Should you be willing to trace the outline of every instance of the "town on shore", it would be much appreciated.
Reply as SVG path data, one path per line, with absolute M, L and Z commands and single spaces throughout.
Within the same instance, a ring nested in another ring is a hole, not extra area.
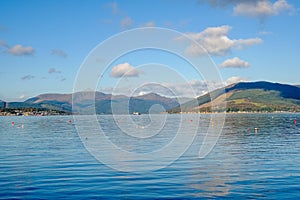
M 39 116 L 68 115 L 77 114 L 79 113 L 74 113 L 56 110 L 43 108 L 14 108 L 16 109 L 11 108 L 7 108 L 5 109 L 0 109 L 0 116 Z M 185 112 L 180 112 L 176 113 L 168 112 L 163 112 L 159 114 L 216 114 L 220 113 L 231 114 L 254 114 L 261 113 L 259 114 L 268 113 L 275 113 L 273 114 L 280 113 L 297 113 L 299 112 L 283 111 L 236 111 L 212 112 L 203 112 L 197 111 L 199 112 L 193 111 L 189 111 Z M 134 111 L 133 115 L 141 115 L 142 113 L 135 112 Z M 145 113 L 143 113 L 143 114 L 147 114 Z
M 60 115 L 69 115 L 73 113 L 68 113 L 64 111 L 52 110 L 53 109 L 39 108 L 15 108 L 17 109 L 9 108 L 3 108 L 5 109 L 0 109 L 0 116 L 43 116 Z

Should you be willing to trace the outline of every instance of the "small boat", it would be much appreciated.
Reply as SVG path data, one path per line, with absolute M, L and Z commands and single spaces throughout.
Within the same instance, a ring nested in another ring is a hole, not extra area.
M 133 112 L 133 115 L 141 115 L 141 113 L 137 112 Z

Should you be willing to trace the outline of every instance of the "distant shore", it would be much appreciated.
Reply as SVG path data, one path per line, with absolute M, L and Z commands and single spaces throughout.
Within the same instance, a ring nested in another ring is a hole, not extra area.
M 72 113 L 69 113 L 62 111 L 55 110 L 43 108 L 19 108 L 15 109 L 11 108 L 7 108 L 3 109 L 0 109 L 0 116 L 46 116 L 63 115 L 72 115 Z
M 266 112 L 245 112 L 242 111 L 238 112 L 188 112 L 172 113 L 166 113 L 169 114 L 300 114 L 300 112 L 283 111 Z
M 0 116 L 54 116 L 75 115 L 90 115 L 88 114 L 83 114 L 67 112 L 54 110 L 42 109 L 35 109 L 27 111 L 22 110 L 18 109 L 9 109 L 3 110 L 4 109 L 0 110 Z M 277 111 L 273 112 L 188 112 L 170 113 L 166 112 L 160 113 L 154 113 L 158 115 L 163 114 L 167 114 L 171 115 L 173 114 L 194 115 L 198 114 L 199 115 L 223 114 L 229 115 L 250 114 L 300 114 L 300 112 L 280 111 Z M 98 115 L 129 115 L 125 113 L 124 114 L 100 113 L 102 114 L 95 114 Z M 140 115 L 148 115 L 148 113 L 140 113 Z M 135 114 L 128 114 L 131 115 L 137 115 Z M 92 115 L 94 114 L 89 114 Z

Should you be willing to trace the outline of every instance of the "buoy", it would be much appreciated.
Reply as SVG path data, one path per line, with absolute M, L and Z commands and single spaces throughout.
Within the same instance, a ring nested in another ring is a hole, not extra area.
M 211 126 L 214 127 L 214 122 L 211 122 Z
M 68 120 L 68 123 L 71 124 L 72 122 L 72 120 Z
M 294 124 L 296 125 L 297 124 L 297 120 L 295 118 L 294 120 Z
M 11 125 L 14 126 L 15 124 L 15 122 L 11 122 Z
M 191 123 L 194 121 L 191 119 L 190 122 Z
M 256 134 L 258 132 L 258 128 L 254 128 Z
M 248 133 L 252 132 L 251 131 L 250 127 L 249 129 L 248 127 Z

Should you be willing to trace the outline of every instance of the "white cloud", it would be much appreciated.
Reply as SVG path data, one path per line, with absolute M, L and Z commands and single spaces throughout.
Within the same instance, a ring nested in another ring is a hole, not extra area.
M 128 63 L 124 63 L 117 65 L 112 68 L 110 76 L 115 78 L 126 77 L 138 77 L 141 72 L 133 67 L 133 66 Z
M 118 14 L 119 10 L 118 4 L 115 2 L 114 2 L 111 4 L 112 8 L 113 14 Z
M 7 50 L 7 54 L 8 53 L 15 56 L 29 55 L 33 55 L 34 54 L 34 50 L 31 46 L 25 47 L 24 47 L 21 45 L 16 45 L 12 47 Z
M 25 95 L 23 94 L 19 96 L 19 99 L 24 99 L 25 97 Z
M 62 50 L 58 49 L 54 49 L 51 51 L 51 55 L 55 55 L 60 57 L 65 58 L 67 57 L 67 54 Z
M 259 31 L 259 33 L 257 34 L 264 35 L 272 35 L 273 33 L 269 31 Z
M 141 26 L 144 27 L 155 27 L 155 23 L 152 21 L 150 21 L 148 22 Z
M 249 79 L 240 77 L 241 76 L 235 76 L 228 78 L 226 81 L 226 85 L 229 85 L 240 82 L 245 82 L 249 81 Z
M 0 39 L 0 47 L 3 47 L 8 48 L 8 44 L 4 41 Z
M 134 21 L 129 17 L 128 16 L 124 18 L 120 21 L 120 27 L 124 29 L 129 28 L 133 25 Z
M 21 76 L 21 80 L 30 80 L 36 77 L 32 75 L 27 75 L 22 77 Z
M 240 39 L 230 39 L 228 36 L 229 30 L 230 32 L 231 27 L 226 25 L 222 25 L 224 26 L 214 27 L 210 27 L 201 32 L 197 33 L 191 33 L 185 34 L 192 39 L 196 40 L 203 48 L 197 45 L 192 45 L 188 47 L 186 51 L 190 55 L 203 55 L 207 51 L 209 54 L 221 56 L 226 55 L 233 49 L 242 49 L 249 46 L 256 44 L 262 43 L 262 39 L 258 38 Z
M 119 7 L 117 3 L 118 2 L 113 2 L 106 5 L 109 5 L 107 6 L 111 8 L 113 14 L 116 15 L 120 12 Z
M 242 39 L 232 40 L 234 41 L 234 45 L 233 47 L 237 49 L 243 49 L 248 46 L 251 46 L 257 44 L 262 43 L 262 39 L 258 38 L 252 38 L 248 39 Z
M 185 83 L 179 83 L 175 84 L 165 83 L 164 85 L 174 91 L 174 96 L 183 97 L 187 97 L 192 98 L 200 96 L 206 94 L 209 90 L 213 90 L 222 87 L 222 83 L 218 83 L 214 81 L 196 80 L 192 80 Z
M 220 67 L 225 68 L 246 68 L 250 67 L 250 64 L 247 62 L 238 58 L 239 57 L 233 57 L 235 58 L 225 60 L 221 65 L 220 63 Z
M 143 84 L 138 86 L 138 87 L 133 85 L 130 87 L 126 87 L 108 88 L 101 89 L 101 91 L 105 92 L 106 93 L 112 93 L 115 95 L 126 95 L 137 96 L 150 93 L 155 93 L 163 96 L 172 97 L 185 97 L 192 98 L 203 95 L 203 94 L 207 93 L 209 89 L 212 90 L 226 86 L 224 84 L 219 82 L 213 81 L 196 80 L 192 80 L 187 82 L 181 83 L 147 83 L 147 82 Z
M 238 3 L 245 2 L 252 2 L 261 1 L 259 0 L 198 0 L 199 3 L 208 3 L 212 6 L 214 7 L 218 7 L 222 8 L 233 4 L 233 5 Z
M 112 88 L 110 87 L 101 89 L 102 92 L 107 93 L 111 93 L 115 95 L 121 95 L 138 96 L 150 93 L 155 93 L 163 96 L 170 97 L 183 97 L 192 98 L 200 96 L 205 94 L 209 91 L 213 91 L 213 90 L 225 87 L 225 86 L 240 82 L 246 82 L 250 79 L 238 76 L 234 76 L 229 78 L 223 82 L 212 81 L 198 80 L 193 80 L 182 83 L 148 83 L 146 82 L 141 85 L 137 87 L 133 85 L 130 87 L 122 87 Z
M 271 16 L 278 15 L 284 12 L 288 11 L 291 13 L 295 11 L 295 8 L 285 0 L 278 0 L 273 3 L 271 1 L 267 0 L 258 0 L 260 1 L 248 2 L 250 1 L 242 2 L 238 3 L 234 8 L 234 14 L 237 15 L 242 15 L 250 17 L 255 17 L 264 18 L 268 16 Z
M 57 68 L 50 68 L 48 71 L 49 74 L 53 74 L 56 73 L 60 74 L 62 72 L 55 69 Z

